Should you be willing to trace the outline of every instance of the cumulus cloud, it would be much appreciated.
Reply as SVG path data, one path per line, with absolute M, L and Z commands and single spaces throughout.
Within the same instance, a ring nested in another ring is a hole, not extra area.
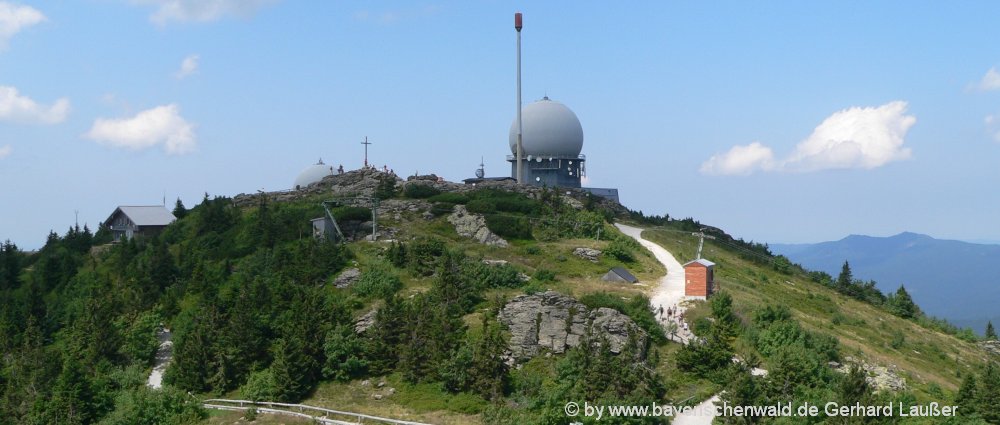
M 12 151 L 12 147 L 10 145 L 7 145 L 0 147 L 0 159 L 3 159 L 10 155 Z
M 133 4 L 152 5 L 157 8 L 150 17 L 151 21 L 159 25 L 165 25 L 171 21 L 182 22 L 208 22 L 215 21 L 224 17 L 250 17 L 259 9 L 276 0 L 132 0 Z
M 746 146 L 736 145 L 723 154 L 714 155 L 702 164 L 700 170 L 703 174 L 716 175 L 747 175 L 759 170 L 771 170 L 775 166 L 773 151 L 769 148 L 756 141 Z
M 989 69 L 976 86 L 979 90 L 984 91 L 989 91 L 996 90 L 1000 89 L 1000 71 L 999 73 L 995 67 Z
M 61 98 L 50 106 L 41 105 L 29 97 L 21 95 L 17 88 L 9 86 L 0 86 L 0 120 L 4 120 L 21 123 L 38 124 L 54 124 L 64 121 L 70 109 L 69 99 Z
M 197 71 L 199 63 L 199 55 L 189 55 L 182 60 L 180 67 L 174 74 L 175 78 L 182 79 L 186 77 L 191 75 Z
M 9 39 L 22 30 L 29 27 L 45 21 L 46 17 L 39 11 L 31 7 L 27 6 L 14 4 L 0 0 L 0 50 L 5 49 Z
M 776 161 L 771 149 L 756 142 L 746 146 L 737 146 L 722 154 L 714 156 L 702 164 L 701 172 L 705 174 L 728 175 L 746 175 L 758 171 L 778 171 L 807 172 L 831 169 L 856 168 L 870 169 L 879 167 L 891 162 L 910 158 L 913 152 L 904 145 L 906 133 L 917 122 L 914 116 L 906 114 L 907 103 L 903 101 L 894 101 L 878 107 L 853 107 L 834 113 L 815 128 L 810 136 L 796 145 L 794 151 L 783 160 Z
M 184 154 L 192 152 L 196 149 L 197 145 L 193 124 L 186 121 L 179 113 L 179 107 L 175 104 L 168 104 L 143 111 L 130 118 L 109 119 L 99 118 L 95 121 L 91 129 L 83 136 L 101 144 L 113 147 L 139 150 L 151 148 L 157 145 L 163 145 L 165 151 L 169 154 Z

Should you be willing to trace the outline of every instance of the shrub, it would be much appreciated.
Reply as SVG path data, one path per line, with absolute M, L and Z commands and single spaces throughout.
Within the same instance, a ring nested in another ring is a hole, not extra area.
M 539 281 L 551 282 L 556 280 L 556 273 L 550 270 L 541 268 L 535 271 L 533 278 Z
M 426 184 L 412 183 L 406 185 L 403 190 L 403 195 L 408 198 L 415 199 L 422 199 L 429 198 L 433 196 L 441 194 L 441 190 Z
M 532 239 L 530 222 L 526 218 L 496 215 L 488 215 L 485 217 L 487 227 L 494 233 L 502 237 L 510 239 Z
M 444 253 L 444 243 L 436 239 L 431 239 L 419 238 L 408 244 L 407 260 L 411 269 L 415 275 L 428 276 L 434 273 L 437 263 L 437 259 L 441 257 Z
M 364 298 L 383 298 L 391 295 L 397 291 L 402 287 L 402 283 L 396 275 L 391 271 L 391 267 L 387 264 L 383 262 L 375 262 L 369 269 L 364 271 L 352 288 L 356 294 Z
M 495 202 L 491 200 L 487 199 L 472 199 L 466 204 L 467 210 L 473 213 L 482 214 L 492 214 L 497 211 Z
M 430 212 L 436 217 L 437 217 L 454 212 L 455 205 L 454 203 L 444 202 L 436 202 L 431 206 Z
M 604 251 L 604 253 L 613 257 L 620 261 L 628 263 L 636 261 L 635 260 L 632 249 L 624 238 L 619 237 L 611 241 L 611 242 Z
M 342 207 L 337 207 L 331 210 L 331 213 L 338 222 L 349 221 L 359 221 L 363 222 L 371 219 L 372 213 L 370 209 L 362 207 L 346 206 L 340 206 Z
M 468 261 L 463 267 L 463 278 L 472 281 L 476 287 L 483 288 L 513 288 L 520 287 L 523 283 L 517 270 L 509 264 L 493 265 L 484 264 L 480 262 L 472 261 Z
M 269 368 L 251 373 L 241 390 L 242 396 L 252 401 L 268 401 L 275 400 L 277 395 L 276 385 L 274 379 L 273 373 Z

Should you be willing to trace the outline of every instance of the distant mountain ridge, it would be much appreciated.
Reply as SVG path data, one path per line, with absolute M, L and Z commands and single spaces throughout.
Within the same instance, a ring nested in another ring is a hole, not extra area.
M 993 320 L 995 324 L 1000 323 L 1000 245 L 979 244 L 952 240 L 943 240 L 912 232 L 905 232 L 889 237 L 876 237 L 861 235 L 850 235 L 840 240 L 813 244 L 769 244 L 773 253 L 783 255 L 809 269 L 827 272 L 836 278 L 845 260 L 849 262 L 855 279 L 876 280 L 878 288 L 887 293 L 895 290 L 903 284 L 923 310 L 929 314 L 946 318 L 959 326 L 970 326 L 979 331 L 983 329 L 987 320 Z

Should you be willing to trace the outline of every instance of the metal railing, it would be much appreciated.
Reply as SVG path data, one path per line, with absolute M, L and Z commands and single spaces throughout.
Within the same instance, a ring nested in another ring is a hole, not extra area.
M 430 425 L 425 423 L 385 418 L 352 412 L 341 411 L 306 405 L 274 402 L 256 402 L 248 400 L 206 399 L 202 403 L 205 408 L 211 409 L 233 411 L 245 411 L 255 407 L 258 413 L 265 413 L 299 417 L 315 420 L 321 423 L 339 425 L 354 425 L 366 422 L 376 422 L 401 425 Z M 330 419 L 331 415 L 343 419 Z

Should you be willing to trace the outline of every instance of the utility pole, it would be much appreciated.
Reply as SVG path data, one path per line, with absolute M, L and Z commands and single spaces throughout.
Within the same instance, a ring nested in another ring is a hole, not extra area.
M 516 152 L 516 178 L 518 185 L 523 184 L 523 168 L 522 159 L 523 155 L 522 134 L 522 123 L 521 76 L 521 42 L 522 14 L 518 11 L 515 15 L 515 27 L 517 34 L 517 69 L 516 73 L 517 77 L 517 129 Z
M 717 239 L 713 236 L 704 234 L 704 230 L 708 228 L 703 227 L 696 233 L 692 233 L 693 236 L 699 236 L 699 243 L 697 251 L 696 260 L 702 258 L 701 254 L 703 249 L 704 239 L 708 239 L 712 240 Z
M 368 140 L 368 139 L 366 135 L 365 140 L 365 141 L 360 143 L 364 145 L 365 154 L 364 159 L 364 165 L 366 169 L 368 166 L 368 146 L 372 144 Z

